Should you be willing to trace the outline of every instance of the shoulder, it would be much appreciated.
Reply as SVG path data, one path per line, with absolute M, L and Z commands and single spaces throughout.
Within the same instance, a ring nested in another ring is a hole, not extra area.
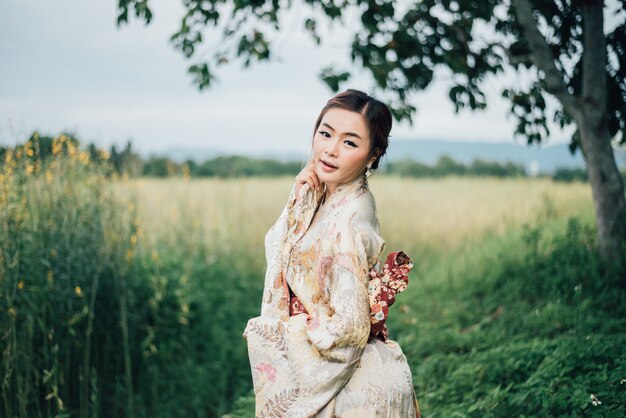
M 379 233 L 379 224 L 374 197 L 368 189 L 363 192 L 352 196 L 352 198 L 347 198 L 336 219 L 337 232 L 340 237 L 339 242 L 345 242 L 351 245 L 347 248 L 355 249 L 365 257 L 367 258 L 371 268 L 379 257 L 384 248 L 385 243 Z
M 382 246 L 384 242 L 380 236 L 380 230 L 374 197 L 368 189 L 366 189 L 345 197 L 335 219 L 335 225 L 336 231 L 344 237 L 351 237 L 350 241 L 360 241 L 367 247 L 371 246 L 376 247 Z
M 378 231 L 378 220 L 375 201 L 374 197 L 369 190 L 364 190 L 347 197 L 338 211 L 337 221 L 342 223 L 350 225 L 358 230 L 373 228 Z

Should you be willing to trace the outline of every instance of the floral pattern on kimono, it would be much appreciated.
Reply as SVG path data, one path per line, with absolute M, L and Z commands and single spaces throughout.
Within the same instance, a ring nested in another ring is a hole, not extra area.
M 324 205 L 320 205 L 321 194 L 304 183 L 297 196 L 293 188 L 288 202 L 277 221 L 265 236 L 267 266 L 260 316 L 250 319 L 244 332 L 247 342 L 255 395 L 257 417 L 360 417 L 414 417 L 420 415 L 413 389 L 410 369 L 398 344 L 391 340 L 370 339 L 370 306 L 368 292 L 369 272 L 377 264 L 385 244 L 380 236 L 374 201 L 365 178 L 361 177 L 337 188 Z M 289 315 L 290 290 L 297 296 L 307 314 Z M 379 378 L 383 372 L 387 379 Z
M 377 338 L 384 342 L 388 337 L 388 331 L 385 323 L 388 317 L 388 309 L 395 301 L 396 294 L 404 291 L 408 284 L 408 274 L 414 265 L 412 261 L 403 251 L 396 251 L 389 254 L 380 272 L 374 268 L 369 271 L 368 293 L 370 308 L 370 339 Z M 308 314 L 305 307 L 296 295 L 289 288 L 290 296 L 289 315 Z

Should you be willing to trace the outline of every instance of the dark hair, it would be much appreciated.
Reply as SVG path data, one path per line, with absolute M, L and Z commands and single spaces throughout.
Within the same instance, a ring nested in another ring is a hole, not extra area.
M 332 108 L 340 108 L 362 114 L 365 120 L 370 138 L 370 149 L 369 156 L 376 156 L 375 160 L 372 164 L 372 169 L 377 169 L 381 158 L 387 150 L 389 133 L 392 126 L 392 117 L 388 108 L 385 104 L 361 91 L 353 89 L 349 89 L 344 92 L 338 94 L 329 100 L 320 113 L 317 119 L 313 133 L 314 137 L 325 113 Z

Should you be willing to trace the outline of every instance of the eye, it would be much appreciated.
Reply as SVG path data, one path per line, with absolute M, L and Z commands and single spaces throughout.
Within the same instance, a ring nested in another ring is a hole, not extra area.
M 345 142 L 344 140 L 344 143 L 351 147 L 356 148 L 357 146 L 355 142 L 354 144 L 354 142 L 350 140 L 346 140 Z
M 319 133 L 323 136 L 327 138 L 330 138 L 330 134 L 326 131 L 320 131 L 317 133 Z

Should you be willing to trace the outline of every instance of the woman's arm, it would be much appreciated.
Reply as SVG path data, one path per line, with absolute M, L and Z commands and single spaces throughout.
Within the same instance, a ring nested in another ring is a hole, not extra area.
M 308 337 L 321 355 L 330 359 L 340 360 L 341 352 L 333 349 L 350 345 L 364 347 L 369 337 L 370 325 L 370 307 L 367 289 L 370 269 L 374 266 L 383 250 L 385 245 L 377 230 L 377 224 L 365 218 L 361 215 L 357 214 L 347 222 L 341 222 L 335 242 L 335 252 L 326 279 L 329 284 L 329 291 L 330 296 L 328 306 L 322 304 L 318 310 L 310 315 L 307 327 Z
M 357 215 L 337 222 L 336 233 L 330 237 L 331 253 L 326 268 L 322 267 L 321 274 L 325 275 L 329 296 L 328 303 L 318 303 L 315 310 L 306 315 L 295 315 L 288 320 L 287 345 L 287 357 L 302 394 L 308 394 L 319 401 L 332 399 L 354 373 L 367 342 L 370 329 L 369 312 L 369 299 L 367 291 L 368 272 L 383 251 L 384 243 L 378 234 L 376 223 Z

